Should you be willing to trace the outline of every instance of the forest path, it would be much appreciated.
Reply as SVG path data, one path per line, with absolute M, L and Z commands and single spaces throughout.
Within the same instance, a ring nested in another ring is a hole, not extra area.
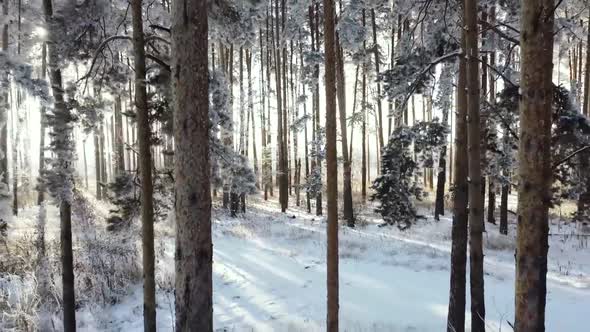
M 285 330 L 276 326 L 287 323 L 301 330 L 308 330 L 310 326 L 322 331 L 325 317 L 325 224 L 323 218 L 311 216 L 294 209 L 283 215 L 278 212 L 276 205 L 253 200 L 249 213 L 238 222 L 218 217 L 215 235 L 214 275 L 224 277 L 214 285 L 219 289 L 216 310 L 217 326 L 234 326 L 237 316 L 249 326 L 255 326 L 257 331 Z M 395 231 L 387 235 L 382 228 L 369 227 L 365 229 L 352 230 L 342 227 L 340 234 L 340 314 L 344 328 L 350 331 L 440 331 L 445 329 L 449 286 L 449 248 L 442 242 L 401 238 Z M 506 322 L 513 320 L 513 301 L 514 267 L 504 265 L 504 257 L 494 257 L 496 252 L 489 252 L 489 263 L 486 267 L 486 296 L 488 329 L 494 331 L 510 329 Z M 590 305 L 590 290 L 549 278 L 548 284 L 547 331 L 582 331 L 586 329 L 575 319 L 585 312 L 584 306 Z M 227 298 L 232 299 L 229 314 L 224 303 Z M 258 321 L 252 322 L 252 317 L 258 317 Z M 218 308 L 225 311 L 220 314 Z
M 252 197 L 247 214 L 232 219 L 220 209 L 213 209 L 214 270 L 214 318 L 216 331 L 323 331 L 326 313 L 325 220 L 296 208 L 281 214 L 275 201 L 266 202 Z M 410 233 L 401 233 L 391 228 L 380 228 L 365 214 L 368 226 L 356 229 L 340 228 L 340 317 L 343 331 L 445 331 L 449 283 L 449 247 L 447 218 L 436 224 L 417 225 Z M 575 261 L 581 268 L 578 276 L 563 274 L 561 279 L 548 277 L 547 314 L 547 331 L 586 331 L 584 317 L 590 304 L 587 269 L 589 252 L 588 248 L 575 251 L 564 250 L 561 256 L 550 255 L 550 264 L 555 264 L 555 260 Z M 486 251 L 486 309 L 488 331 L 511 330 L 506 321 L 513 321 L 514 301 L 514 267 L 510 263 L 513 258 L 511 249 Z M 142 284 L 130 285 L 130 294 L 108 308 L 86 307 L 79 310 L 79 331 L 143 331 Z M 156 223 L 158 260 L 156 275 L 158 282 L 158 327 L 160 331 L 173 331 L 174 296 L 171 290 L 174 283 L 174 233 L 170 223 Z M 38 207 L 31 207 L 21 212 L 18 232 L 32 231 L 38 219 Z M 47 233 L 56 235 L 59 223 L 57 207 L 47 204 Z M 88 200 L 92 204 L 86 207 L 102 219 L 109 210 L 105 203 Z M 558 243 L 551 243 L 553 250 L 561 250 Z M 95 226 L 102 227 L 101 220 Z
M 231 218 L 225 213 L 215 208 L 213 219 L 214 267 L 214 318 L 216 331 L 323 331 L 326 313 L 325 220 L 291 208 L 284 215 L 279 212 L 275 203 L 252 199 L 247 213 L 239 218 Z M 340 228 L 340 315 L 342 331 L 445 331 L 449 286 L 449 254 L 444 242 L 418 240 L 415 235 L 404 238 L 383 235 L 387 230 L 371 226 L 356 230 Z M 587 313 L 590 302 L 590 289 L 577 287 L 550 279 L 548 283 L 547 310 L 547 331 L 585 331 L 586 327 L 580 317 Z M 489 331 L 511 330 L 506 321 L 513 321 L 514 301 L 514 268 L 509 266 L 486 265 L 486 287 L 487 325 Z M 109 325 L 101 330 L 142 331 L 142 300 L 141 285 L 137 285 L 132 295 L 107 310 L 106 315 L 110 321 Z M 167 235 L 158 241 L 163 253 L 158 262 L 157 278 L 173 282 L 174 260 L 174 233 L 166 230 Z M 172 331 L 174 301 L 172 292 L 158 291 L 158 323 L 160 331 Z M 491 251 L 488 257 L 504 261 Z M 160 223 L 160 231 L 168 226 Z

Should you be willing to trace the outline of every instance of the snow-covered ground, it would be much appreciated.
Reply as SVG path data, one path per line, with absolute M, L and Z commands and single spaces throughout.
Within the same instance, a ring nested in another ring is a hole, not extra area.
M 214 310 L 215 328 L 219 331 L 323 331 L 326 313 L 325 218 L 308 215 L 298 208 L 281 215 L 276 201 L 265 202 L 252 197 L 248 213 L 235 220 L 216 209 L 214 217 Z M 360 217 L 366 225 L 354 229 L 340 228 L 340 316 L 342 331 L 445 331 L 449 287 L 450 219 L 442 218 L 440 222 L 426 220 L 404 232 L 388 227 L 376 227 L 380 219 L 369 211 Z M 550 240 L 546 331 L 585 331 L 584 315 L 590 306 L 590 250 L 585 237 L 553 235 Z M 486 317 L 489 331 L 511 331 L 507 321 L 514 321 L 514 227 L 508 237 L 499 235 L 496 225 L 486 224 L 485 265 Z M 106 308 L 86 307 L 79 310 L 78 321 L 81 331 L 139 331 L 143 329 L 141 284 L 131 285 L 130 294 L 114 305 Z M 158 262 L 157 279 L 162 289 L 158 291 L 158 326 L 161 331 L 173 331 L 174 296 L 172 292 L 174 264 L 174 233 L 169 223 L 159 223 L 157 227 Z M 566 225 L 552 225 L 552 233 L 567 234 L 580 231 Z M 48 220 L 54 219 L 56 211 L 50 208 Z

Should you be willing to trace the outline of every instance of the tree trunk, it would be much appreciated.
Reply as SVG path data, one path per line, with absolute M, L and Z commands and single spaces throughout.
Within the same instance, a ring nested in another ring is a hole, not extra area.
M 175 1 L 173 6 L 172 49 L 175 65 L 173 84 L 175 88 L 175 123 L 176 161 L 175 165 L 177 242 L 176 255 L 176 331 L 213 331 L 212 276 L 212 259 L 213 251 L 211 233 L 211 208 L 209 151 L 208 76 L 208 44 L 207 1 L 186 1 L 183 5 Z
M 366 117 L 367 87 L 366 85 L 367 67 L 365 63 L 363 63 L 362 68 L 362 92 L 361 105 L 362 119 L 361 134 L 362 146 L 361 177 L 361 195 L 363 202 L 366 201 L 367 195 L 367 151 L 366 128 Z M 364 28 L 366 25 L 366 21 L 365 9 L 362 10 L 362 22 Z M 366 43 L 367 42 L 363 41 L 363 50 L 367 49 L 366 48 Z
M 46 109 L 43 105 L 40 110 L 40 128 L 39 161 L 39 179 L 37 189 L 38 187 L 38 197 L 37 202 L 39 206 L 44 202 L 45 194 L 45 187 L 43 178 L 44 174 L 45 166 L 45 115 Z M 41 77 L 44 81 L 46 79 L 47 63 L 46 59 L 47 57 L 47 47 L 45 43 L 43 43 L 42 50 L 42 56 Z M 87 176 L 86 177 L 86 187 L 88 187 Z M 83 156 L 86 158 L 86 155 Z
M 487 125 L 487 113 L 480 113 L 480 157 L 481 167 L 480 165 L 481 174 L 481 182 L 482 208 L 482 212 L 485 221 L 485 203 L 487 178 L 486 175 L 486 169 L 487 161 L 486 154 L 488 142 L 487 141 L 487 134 L 488 130 Z M 481 32 L 481 45 L 482 49 L 487 51 L 481 54 L 481 74 L 480 87 L 481 85 L 480 97 L 485 103 L 488 93 L 487 81 L 488 71 L 488 65 L 487 50 L 490 46 L 487 46 L 487 36 L 486 29 L 482 27 Z M 481 13 L 481 18 L 482 22 L 487 22 L 487 13 L 485 9 Z M 483 231 L 485 231 L 485 222 L 483 225 Z
M 383 132 L 383 119 L 382 115 L 381 92 L 381 86 L 380 81 L 377 81 L 377 97 L 375 101 L 377 105 L 377 115 L 376 113 L 377 120 L 376 124 L 377 128 L 378 145 L 381 149 L 384 145 Z M 378 76 L 380 72 L 380 63 L 378 46 L 377 31 L 375 12 L 375 10 L 371 9 L 372 30 L 373 36 L 373 44 L 375 60 L 375 68 L 376 76 Z M 378 153 L 378 157 L 381 155 Z
M 275 27 L 276 39 L 274 47 L 275 49 L 275 67 L 277 104 L 278 126 L 277 136 L 278 158 L 278 165 L 277 174 L 279 186 L 279 200 L 282 212 L 286 211 L 288 204 L 288 177 L 287 162 L 285 157 L 286 153 L 284 126 L 283 101 L 283 92 L 282 81 L 281 51 L 280 38 L 279 2 L 279 0 L 276 0 L 275 11 Z
M 354 227 L 355 223 L 353 211 L 351 176 L 351 165 L 348 150 L 346 118 L 346 98 L 345 83 L 344 60 L 344 56 L 342 48 L 340 47 L 338 34 L 336 37 L 336 52 L 335 56 L 336 64 L 336 74 L 337 93 L 339 113 L 342 150 L 343 168 L 343 215 L 349 227 Z
M 100 125 L 100 132 L 99 136 L 100 140 L 100 154 L 99 152 L 100 160 L 101 173 L 100 184 L 100 188 L 103 198 L 107 198 L 107 194 L 106 185 L 108 182 L 108 178 L 106 162 L 106 156 L 105 158 L 107 146 L 105 143 L 104 119 L 102 119 Z
M 489 223 L 496 224 L 495 216 L 496 200 L 496 184 L 490 175 L 489 177 L 488 186 L 488 201 L 487 220 Z M 490 104 L 495 106 L 496 94 L 496 88 L 495 83 L 496 79 L 496 75 L 493 70 L 489 70 L 487 75 L 489 79 L 489 88 Z M 489 47 L 490 51 L 489 60 L 491 68 L 496 68 L 496 43 L 494 34 L 490 34 L 488 38 L 490 46 Z M 490 9 L 490 13 L 489 18 L 490 24 L 495 25 L 496 23 L 496 10 L 494 4 Z M 491 125 L 486 129 L 490 132 L 490 136 L 495 137 L 497 132 L 496 126 Z
M 315 143 L 319 138 L 318 136 L 320 131 L 319 112 L 320 103 L 319 100 L 319 65 L 315 64 L 313 73 L 314 83 L 312 96 L 313 102 L 313 109 L 312 113 L 313 121 L 313 126 L 312 139 Z M 310 20 L 310 27 L 312 39 L 311 46 L 313 51 L 318 51 L 320 47 L 319 36 L 319 2 L 314 5 L 310 6 L 309 12 Z M 319 216 L 323 214 L 321 189 L 320 192 L 316 194 L 316 215 Z M 312 167 L 312 172 L 317 170 L 319 173 L 321 182 L 321 158 L 318 154 L 312 162 L 311 169 Z
M 260 185 L 264 191 L 264 200 L 268 199 L 267 179 L 268 175 L 267 168 L 269 154 L 267 150 L 266 131 L 266 107 L 267 91 L 265 91 L 265 84 L 264 80 L 265 76 L 264 67 L 264 53 L 262 29 L 260 29 L 259 37 L 260 43 L 260 81 L 260 103 L 262 108 L 260 112 L 261 136 L 261 144 L 262 148 L 261 155 L 261 173 L 262 173 Z M 269 65 L 267 62 L 267 71 L 269 71 Z M 268 15 L 266 18 L 266 22 L 268 22 Z
M 445 136 L 445 144 L 442 146 L 440 154 L 437 176 L 436 195 L 435 200 L 435 219 L 439 221 L 439 215 L 444 215 L 444 195 L 446 180 L 446 165 L 447 153 L 446 134 Z M 448 108 L 443 108 L 442 111 L 443 115 L 442 119 L 442 123 L 446 125 L 448 123 L 449 119 L 448 120 L 451 105 L 450 101 L 452 92 L 452 75 L 447 73 L 451 70 L 451 66 L 445 66 L 442 70 L 441 77 L 444 73 L 444 79 L 448 80 L 445 84 L 448 88 L 441 92 L 441 96 L 449 99 Z
M 296 85 L 294 81 L 295 71 L 293 67 L 293 60 L 295 57 L 295 53 L 293 47 L 293 42 L 291 39 L 290 46 L 290 63 L 289 61 L 290 72 L 289 81 L 290 79 L 291 103 L 291 124 L 295 123 L 299 116 L 298 112 L 299 106 L 295 94 L 296 89 Z M 291 134 L 293 150 L 292 164 L 294 165 L 293 184 L 295 188 L 296 198 L 296 206 L 300 206 L 300 198 L 298 180 L 297 176 L 298 166 L 298 130 L 290 130 Z
M 121 109 L 122 107 L 121 98 L 118 94 L 115 99 L 115 118 L 114 116 L 115 124 L 115 144 L 117 157 L 116 160 L 116 164 L 117 174 L 121 174 L 125 172 L 125 162 L 124 149 L 123 126 L 123 121 Z
M 392 16 L 391 23 L 391 29 L 390 42 L 391 44 L 389 69 L 392 70 L 395 65 L 395 38 L 396 34 L 395 27 L 396 26 L 395 21 Z M 393 120 L 394 112 L 393 103 L 390 99 L 388 102 L 389 113 L 388 114 L 388 137 L 387 135 L 388 142 L 393 129 Z M 392 1 L 392 13 L 394 12 L 395 6 Z
M 2 107 L 0 115 L 0 165 L 1 181 L 6 191 L 9 189 L 8 158 L 8 113 L 10 109 L 10 106 L 8 102 L 8 97 L 10 84 L 8 78 L 8 73 L 2 69 L 2 79 L 0 84 L 2 85 L 2 96 L 0 99 L 3 103 L 0 107 Z M 2 32 L 2 51 L 8 54 L 9 48 L 9 40 L 8 35 L 9 21 L 5 20 Z M 2 4 L 3 16 L 8 17 L 8 0 L 4 0 Z
M 230 119 L 233 119 L 233 86 L 234 78 L 233 71 L 234 73 L 233 63 L 234 59 L 233 44 L 231 44 L 229 50 L 225 50 L 226 65 L 224 67 L 226 76 L 229 76 L 229 88 L 230 100 L 229 105 L 230 109 L 229 114 Z M 231 191 L 231 177 L 226 175 L 223 184 L 223 208 L 231 210 L 231 205 L 236 202 L 229 202 L 232 200 Z M 228 127 L 222 130 L 221 134 L 223 143 L 226 148 L 232 150 L 234 149 L 233 134 L 233 122 Z M 219 46 L 223 49 L 224 46 Z
M 75 286 L 73 264 L 72 235 L 71 230 L 71 203 L 65 200 L 60 203 L 60 243 L 62 266 L 62 284 L 63 326 L 65 332 L 71 332 L 76 331 L 76 324 L 75 313 L 76 309 L 75 302 Z
M 359 73 L 359 69 L 360 65 L 356 65 L 355 75 L 355 79 L 353 97 L 353 105 L 352 114 L 354 115 L 356 112 L 357 101 L 357 97 L 359 78 L 358 80 Z M 351 123 L 349 150 L 349 157 L 351 165 L 352 167 L 353 146 L 354 122 L 353 120 Z
M 551 195 L 552 172 L 551 165 L 551 125 L 553 90 L 552 92 L 554 0 L 535 1 L 531 0 L 522 0 L 521 37 L 520 41 L 521 53 L 520 137 L 518 155 L 519 175 L 517 244 L 516 257 L 516 278 L 515 331 L 524 332 L 545 331 L 546 280 L 548 243 L 548 211 Z
M 150 144 L 151 130 L 149 125 L 146 86 L 146 76 L 144 40 L 142 13 L 142 0 L 132 0 L 131 7 L 133 30 L 133 42 L 135 69 L 135 102 L 138 132 L 138 146 L 140 161 L 139 167 L 141 186 L 141 210 L 142 232 L 143 265 L 144 285 L 144 331 L 156 331 L 156 314 L 155 281 L 154 274 L 155 266 L 154 243 L 154 230 L 152 169 L 152 162 Z
M 447 332 L 465 332 L 466 280 L 467 241 L 468 221 L 468 141 L 467 116 L 468 108 L 466 88 L 467 63 L 465 57 L 461 56 L 459 62 L 459 70 L 457 86 L 457 111 L 455 119 L 456 128 L 455 141 L 456 148 L 455 155 L 455 189 L 453 199 L 453 218 L 452 233 L 451 262 L 450 291 L 447 324 Z M 462 34 L 462 45 L 465 50 L 465 30 Z
M 95 167 L 95 176 L 96 194 L 96 198 L 99 200 L 103 199 L 102 198 L 102 190 L 100 185 L 101 177 L 101 170 L 100 147 L 100 143 L 99 139 L 98 128 L 95 127 L 93 137 L 94 135 Z
M 239 70 L 238 68 L 239 74 L 239 106 L 238 104 L 239 112 L 239 118 L 240 122 L 239 133 L 239 146 L 238 150 L 240 154 L 245 155 L 247 147 L 246 148 L 245 139 L 246 121 L 245 116 L 244 101 L 245 93 L 243 83 L 243 47 L 240 47 L 239 54 Z
M 339 310 L 338 259 L 338 211 L 337 174 L 336 121 L 336 57 L 335 30 L 334 26 L 335 16 L 334 4 L 333 0 L 324 0 L 324 26 L 325 70 L 326 116 L 326 165 L 327 183 L 327 271 L 327 332 L 337 332 L 339 324 L 338 315 Z
M 482 239 L 483 227 L 483 206 L 480 143 L 481 143 L 479 102 L 480 98 L 478 34 L 477 25 L 477 0 L 465 0 L 464 16 L 466 29 L 466 34 L 467 70 L 468 110 L 468 146 L 469 162 L 468 170 L 469 176 L 469 210 L 470 264 L 471 308 L 471 332 L 478 332 L 485 331 L 485 305 L 484 298 L 483 247 Z
M 590 21 L 587 28 L 588 30 L 587 42 L 586 53 L 586 62 L 584 82 L 584 105 L 582 113 L 586 115 L 587 117 L 590 116 Z
M 21 94 L 20 89 L 17 89 L 16 106 L 14 110 L 13 119 L 13 127 L 12 127 L 14 135 L 12 145 L 12 155 L 13 161 L 12 165 L 13 171 L 13 185 L 12 189 L 13 193 L 13 197 L 12 211 L 14 216 L 18 216 L 18 187 L 20 175 L 19 167 L 19 158 L 18 149 L 20 141 L 20 136 L 21 118 L 19 114 L 19 111 L 21 107 Z
M 253 159 L 255 178 L 255 182 L 256 188 L 260 189 L 259 177 L 258 158 L 257 154 L 256 135 L 256 130 L 254 112 L 253 92 L 252 71 L 252 55 L 251 51 L 247 51 L 246 58 L 247 56 L 247 69 L 248 91 L 248 111 L 250 115 L 252 123 L 252 145 Z M 263 126 L 263 123 L 260 125 Z
M 500 216 L 500 220 L 499 231 L 502 234 L 507 235 L 508 233 L 508 223 L 507 219 L 508 203 L 508 197 L 509 185 L 505 184 L 503 184 L 501 190 Z
M 58 65 L 58 51 L 56 45 L 58 38 L 53 20 L 53 8 L 51 0 L 43 0 L 43 5 L 47 35 L 47 46 L 48 66 L 50 70 L 50 78 L 54 102 L 54 113 L 57 119 L 53 123 L 53 131 L 56 135 L 54 141 L 56 156 L 59 164 L 56 171 L 61 172 L 65 175 L 62 181 L 63 190 L 59 192 L 57 197 L 60 207 L 60 245 L 62 265 L 62 295 L 63 317 L 63 331 L 72 332 L 76 331 L 75 306 L 75 297 L 71 222 L 71 198 L 74 185 L 72 176 L 67 172 L 71 162 L 70 158 L 73 148 L 71 122 L 71 115 L 64 101 L 61 70 Z
M 266 142 L 269 147 L 268 156 L 268 161 L 267 172 L 268 178 L 265 185 L 265 198 L 267 195 L 267 191 L 272 198 L 274 195 L 274 188 L 272 178 L 272 155 L 270 146 L 272 142 L 271 127 L 271 118 L 270 114 L 271 110 L 271 99 L 272 98 L 268 97 L 267 117 L 266 134 L 267 135 Z M 269 38 L 274 44 L 274 38 L 273 25 L 271 21 L 269 30 L 269 22 L 268 17 L 272 21 L 272 17 L 267 11 L 266 29 L 267 33 L 266 35 L 267 55 L 266 57 L 267 61 L 267 69 L 266 76 L 267 90 L 270 94 L 271 88 L 271 69 L 272 63 L 271 59 L 274 52 L 271 49 L 269 45 L 270 43 Z M 277 162 L 278 165 L 278 159 Z
M 590 195 L 590 170 L 588 170 L 588 162 L 590 155 L 588 152 L 583 152 L 578 157 L 580 161 L 579 172 L 581 175 L 583 183 L 585 184 L 583 193 L 579 195 L 577 206 L 577 217 L 579 220 L 588 219 L 588 214 L 587 212 Z M 589 117 L 590 115 L 590 37 L 590 21 L 588 24 L 588 32 L 586 52 L 586 64 L 584 82 L 583 103 L 581 113 Z
M 305 177 L 308 178 L 310 171 L 309 154 L 308 129 L 307 108 L 307 101 L 305 100 L 303 104 L 303 108 L 304 116 L 306 119 L 304 123 L 304 140 L 305 144 L 304 148 L 305 166 Z M 306 204 L 307 212 L 311 214 L 311 199 L 310 195 L 308 191 L 306 191 Z M 303 65 L 304 61 L 303 60 L 303 49 L 300 43 L 300 50 L 301 64 Z M 304 81 L 302 79 L 302 94 L 306 96 L 306 89 Z

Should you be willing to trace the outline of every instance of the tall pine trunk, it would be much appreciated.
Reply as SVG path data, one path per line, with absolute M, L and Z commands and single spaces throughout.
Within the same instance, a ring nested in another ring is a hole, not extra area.
M 481 141 L 480 128 L 480 104 L 479 60 L 477 20 L 477 0 L 465 0 L 464 11 L 464 16 L 466 31 L 465 46 L 467 61 L 468 121 L 468 154 L 470 162 L 468 167 L 469 179 L 469 212 L 470 268 L 471 308 L 471 332 L 478 332 L 485 331 L 484 275 L 483 270 L 483 205 L 480 145 Z
M 125 160 L 124 149 L 123 126 L 122 107 L 121 96 L 117 95 L 115 98 L 115 114 L 114 118 L 115 122 L 115 139 L 114 139 L 116 151 L 116 164 L 117 174 L 125 173 Z
M 364 62 L 362 65 L 362 86 L 361 109 L 362 115 L 361 134 L 362 148 L 361 155 L 362 153 L 361 168 L 361 195 L 363 202 L 366 201 L 367 195 L 367 179 L 368 181 L 367 156 L 368 153 L 367 148 L 366 126 L 367 116 L 366 106 L 367 100 L 367 88 L 366 84 L 367 70 L 367 66 Z M 362 24 L 364 28 L 366 25 L 366 13 L 364 8 L 362 11 Z M 367 49 L 366 48 L 366 43 L 367 42 L 363 41 L 363 50 Z
M 46 107 L 42 106 L 40 110 L 40 130 L 39 153 L 39 182 L 37 187 L 38 191 L 38 195 L 37 202 L 39 206 L 44 202 L 45 194 L 45 186 L 43 182 L 43 176 L 45 168 L 45 119 Z M 47 62 L 47 47 L 45 43 L 43 43 L 42 48 L 42 58 L 41 75 L 41 79 L 46 80 Z M 87 176 L 86 178 L 86 185 L 87 183 Z
M 312 102 L 313 106 L 312 115 L 313 120 L 312 139 L 314 141 L 314 145 L 319 138 L 320 132 L 320 124 L 319 109 L 320 105 L 319 98 L 319 64 L 314 65 L 313 73 L 314 81 L 312 89 Z M 319 2 L 314 5 L 310 6 L 309 13 L 311 36 L 311 43 L 312 51 L 319 51 L 320 46 L 319 37 Z M 320 216 L 323 212 L 322 203 L 322 193 L 320 189 L 315 196 L 316 201 L 315 210 L 316 215 Z M 321 158 L 318 152 L 316 157 L 311 163 L 312 172 L 317 171 L 320 177 L 319 181 L 321 181 Z
M 346 98 L 345 83 L 344 60 L 344 56 L 342 48 L 340 46 L 338 35 L 336 35 L 335 51 L 336 69 L 335 77 L 336 75 L 337 92 L 340 126 L 343 166 L 343 215 L 349 227 L 354 227 L 355 223 L 353 211 L 352 191 L 351 178 L 352 178 L 350 157 L 348 153 L 347 128 L 346 123 Z
M 284 94 L 282 90 L 287 88 L 281 85 L 283 80 L 282 73 L 283 69 L 281 63 L 282 54 L 281 50 L 282 48 L 281 44 L 280 21 L 279 0 L 276 0 L 275 7 L 275 26 L 276 40 L 274 45 L 275 51 L 275 69 L 276 83 L 277 105 L 278 122 L 277 141 L 276 141 L 278 149 L 278 166 L 277 173 L 279 188 L 279 200 L 282 212 L 286 211 L 288 204 L 288 178 L 287 161 L 285 157 L 287 153 L 286 146 L 284 128 L 285 130 L 284 107 L 283 98 Z
M 47 35 L 47 51 L 49 72 L 54 102 L 54 112 L 55 118 L 52 122 L 52 130 L 55 135 L 53 144 L 58 162 L 57 171 L 63 174 L 62 184 L 63 188 L 58 194 L 60 217 L 60 244 L 62 267 L 62 296 L 63 318 L 63 331 L 68 332 L 76 331 L 75 304 L 75 296 L 71 220 L 71 204 L 73 185 L 73 178 L 68 171 L 71 161 L 70 156 L 73 144 L 72 140 L 71 115 L 64 101 L 62 75 L 59 66 L 59 56 L 56 43 L 59 39 L 55 30 L 53 11 L 53 5 L 51 0 L 43 0 L 43 5 Z
M 375 101 L 377 105 L 376 122 L 377 129 L 378 147 L 382 149 L 384 145 L 383 132 L 383 119 L 382 114 L 381 91 L 381 85 L 380 81 L 377 81 L 377 97 Z M 372 32 L 373 38 L 373 43 L 375 62 L 375 68 L 376 76 L 378 76 L 380 72 L 380 63 L 378 43 L 377 34 L 377 28 L 376 23 L 375 10 L 371 9 Z M 380 152 L 381 151 L 377 150 L 377 155 L 380 159 Z
M 590 20 L 588 23 L 588 32 L 586 48 L 586 62 L 584 82 L 584 101 L 582 113 L 586 115 L 586 116 L 590 116 Z
M 94 138 L 94 148 L 95 154 L 94 152 L 95 162 L 95 178 L 96 194 L 96 198 L 99 200 L 103 199 L 102 198 L 102 190 L 100 185 L 101 177 L 101 168 L 100 149 L 100 145 L 98 129 L 99 128 L 95 127 L 93 136 Z
M 131 6 L 133 33 L 133 42 L 135 70 L 135 103 L 137 122 L 139 159 L 139 167 L 141 186 L 141 210 L 142 232 L 143 266 L 144 285 L 143 289 L 144 311 L 144 331 L 156 331 L 156 313 L 155 282 L 154 227 L 152 168 L 152 161 L 150 145 L 151 130 L 149 125 L 146 86 L 145 45 L 143 29 L 142 8 L 142 0 L 132 0 Z
M 496 224 L 495 216 L 496 202 L 496 184 L 490 175 L 489 177 L 488 186 L 488 201 L 487 220 L 489 223 Z M 496 76 L 493 70 L 489 70 L 487 75 L 489 80 L 489 101 L 491 105 L 495 105 L 496 95 L 496 88 L 495 84 Z M 491 68 L 496 68 L 496 48 L 495 35 L 490 34 L 489 38 L 490 47 L 489 60 Z M 490 14 L 489 16 L 490 24 L 496 24 L 496 10 L 494 5 L 490 9 Z M 497 136 L 497 128 L 490 124 L 487 129 L 490 133 L 489 136 L 493 137 Z
M 579 195 L 577 206 L 577 217 L 581 220 L 588 217 L 587 209 L 590 202 L 590 171 L 588 168 L 588 161 L 590 158 L 590 154 L 586 151 L 579 155 L 580 164 L 579 169 L 584 185 L 584 192 Z M 590 20 L 588 26 L 588 32 L 586 52 L 586 64 L 584 82 L 583 103 L 581 113 L 589 117 L 590 115 L 590 107 L 589 109 L 590 102 Z
M 173 1 L 172 18 L 172 50 L 174 65 L 173 83 L 175 91 L 175 139 L 176 219 L 177 244 L 176 251 L 176 293 L 176 331 L 213 331 L 212 273 L 211 202 L 210 187 L 208 89 L 208 46 L 207 1 Z
M 2 79 L 0 84 L 2 85 L 2 95 L 0 99 L 2 103 L 0 111 L 0 169 L 2 185 L 7 191 L 9 187 L 8 166 L 8 114 L 10 107 L 8 102 L 9 86 L 8 74 L 7 71 L 2 70 Z M 2 51 L 8 54 L 9 48 L 9 39 L 8 37 L 9 21 L 5 20 L 2 31 Z M 3 14 L 6 18 L 8 15 L 8 0 L 3 0 L 2 7 Z
M 450 283 L 450 291 L 447 324 L 447 332 L 465 332 L 466 280 L 467 241 L 468 221 L 468 150 L 467 115 L 468 109 L 466 87 L 467 64 L 465 57 L 461 56 L 459 62 L 459 70 L 457 86 L 457 111 L 455 119 L 456 128 L 455 141 L 455 165 L 454 170 L 455 188 L 453 198 L 453 212 Z M 463 50 L 465 43 L 465 30 L 462 34 Z
M 439 221 L 439 215 L 444 215 L 444 193 L 446 182 L 447 149 L 447 139 L 445 134 L 445 143 L 441 148 L 437 173 L 436 195 L 435 200 L 435 219 Z M 442 68 L 441 77 L 441 89 L 445 89 L 439 92 L 443 98 L 447 98 L 448 104 L 442 110 L 443 115 L 442 120 L 443 124 L 447 125 L 449 120 L 449 112 L 451 111 L 452 77 L 450 64 Z
M 252 128 L 252 147 L 253 159 L 255 178 L 255 182 L 256 188 L 260 189 L 259 176 L 258 160 L 256 138 L 256 130 L 254 112 L 254 103 L 253 98 L 254 90 L 253 92 L 252 69 L 252 53 L 249 49 L 246 54 L 248 89 L 248 112 L 251 118 Z M 262 122 L 260 126 L 265 126 Z
M 517 246 L 516 254 L 515 332 L 537 332 L 545 330 L 546 281 L 548 242 L 548 211 L 551 194 L 550 189 L 552 180 L 551 159 L 551 124 L 553 93 L 552 89 L 554 0 L 522 0 L 521 39 L 520 37 L 521 57 L 520 137 L 518 154 L 519 174 Z
M 337 189 L 338 179 L 337 175 L 336 120 L 336 54 L 335 31 L 334 25 L 335 17 L 334 0 L 324 0 L 324 28 L 325 72 L 326 116 L 326 165 L 327 183 L 327 290 L 327 332 L 335 332 L 339 331 L 339 325 L 338 314 L 339 310 L 338 249 L 338 196 Z
M 308 178 L 310 171 L 309 155 L 308 128 L 308 124 L 309 120 L 307 118 L 307 99 L 303 103 L 303 108 L 304 116 L 306 119 L 304 123 L 304 142 L 305 144 L 304 148 L 305 168 L 305 175 L 306 179 Z M 308 213 L 311 213 L 311 199 L 310 195 L 308 191 L 306 191 L 306 208 Z M 303 59 L 303 50 L 302 43 L 300 43 L 300 59 L 302 66 L 304 62 Z M 306 88 L 304 80 L 302 80 L 302 95 L 306 95 Z

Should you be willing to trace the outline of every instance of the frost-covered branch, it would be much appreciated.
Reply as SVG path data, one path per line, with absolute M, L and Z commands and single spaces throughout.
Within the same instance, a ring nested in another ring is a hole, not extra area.
M 51 98 L 49 94 L 49 87 L 46 80 L 42 79 L 35 79 L 32 74 L 33 70 L 31 65 L 20 61 L 11 57 L 5 51 L 0 51 L 0 68 L 8 71 L 16 83 L 33 95 L 40 98 L 45 102 L 49 102 Z
M 90 76 L 98 58 L 98 56 L 102 51 L 108 44 L 109 43 L 116 40 L 131 40 L 131 36 L 121 35 L 116 35 L 108 38 L 103 41 L 98 47 L 93 56 L 92 61 L 87 73 L 78 80 L 78 82 L 79 82 L 85 79 L 87 83 L 87 80 Z M 86 87 L 86 83 L 85 86 L 84 91 Z
M 483 25 L 487 28 L 493 31 L 498 35 L 503 38 L 517 45 L 521 45 L 519 40 L 515 38 L 510 36 L 499 29 L 498 26 L 501 24 L 493 25 L 486 21 L 480 19 L 479 23 Z M 506 25 L 501 25 L 504 26 L 508 26 Z M 518 30 L 515 31 L 518 32 Z
M 403 102 L 402 108 L 406 106 L 411 96 L 416 90 L 420 84 L 421 78 L 433 69 L 436 65 L 445 61 L 453 58 L 457 56 L 461 56 L 464 52 L 460 49 L 459 49 L 439 57 L 433 60 L 421 71 L 416 75 L 416 79 L 414 81 L 410 86 L 410 89 L 406 95 Z
M 585 146 L 583 147 L 578 149 L 571 153 L 567 156 L 556 162 L 552 167 L 552 169 L 555 169 L 562 164 L 566 162 L 572 158 L 580 153 L 590 149 L 590 146 Z

